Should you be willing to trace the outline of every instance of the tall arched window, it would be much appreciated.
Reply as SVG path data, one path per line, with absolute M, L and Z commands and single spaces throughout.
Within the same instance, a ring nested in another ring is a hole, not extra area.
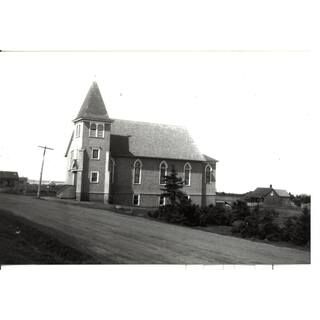
M 142 163 L 141 161 L 137 159 L 134 163 L 133 176 L 133 183 L 136 184 L 141 184 L 141 177 L 142 167 Z
M 164 161 L 163 160 L 160 164 L 159 171 L 159 181 L 160 185 L 164 185 L 165 183 L 165 177 L 167 174 L 167 170 L 168 166 L 166 162 Z
M 191 169 L 192 169 L 190 164 L 188 163 L 186 163 L 184 167 L 184 178 L 185 184 L 186 186 L 190 186 L 191 184 Z
M 95 137 L 96 135 L 96 131 L 97 127 L 95 123 L 91 123 L 90 126 L 90 135 L 91 137 Z
M 97 136 L 101 138 L 105 137 L 104 136 L 104 125 L 102 124 L 98 124 L 97 128 L 98 132 Z
M 115 161 L 111 158 L 110 157 L 109 164 L 110 180 L 111 185 L 113 182 L 114 184 L 114 177 L 115 165 Z
M 205 169 L 205 180 L 206 184 L 210 184 L 210 183 L 214 182 L 214 176 L 212 167 L 208 164 Z

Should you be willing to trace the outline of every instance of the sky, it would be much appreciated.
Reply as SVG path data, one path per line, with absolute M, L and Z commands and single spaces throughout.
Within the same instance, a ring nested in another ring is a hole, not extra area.
M 110 117 L 182 125 L 187 127 L 203 152 L 219 160 L 217 167 L 217 191 L 242 193 L 260 187 L 274 186 L 295 193 L 311 193 L 318 159 L 317 140 L 318 75 L 317 16 L 312 1 L 294 1 L 276 0 L 260 1 L 246 0 L 206 1 L 162 1 L 160 5 L 146 0 L 128 1 L 62 1 L 46 2 L 35 0 L 24 2 L 13 0 L 6 2 L 0 22 L 0 49 L 7 52 L 0 53 L 0 108 L 1 112 L 0 141 L 0 170 L 13 170 L 32 179 L 39 179 L 42 151 L 36 146 L 45 144 L 55 149 L 47 154 L 44 172 L 44 180 L 65 180 L 65 164 L 64 153 L 73 128 L 72 123 L 93 80 L 97 80 Z
M 314 113 L 313 88 L 308 80 L 311 72 L 310 54 L 306 52 L 171 52 L 34 53 L 3 53 L 0 58 L 1 114 L 0 170 L 18 171 L 19 175 L 38 180 L 41 162 L 42 152 L 37 146 L 46 145 L 55 149 L 47 153 L 43 179 L 48 180 L 65 180 L 65 160 L 64 155 L 73 127 L 72 120 L 76 115 L 93 80 L 97 80 L 110 118 L 117 118 L 182 125 L 187 127 L 202 152 L 217 159 L 217 191 L 243 193 L 258 187 L 266 187 L 271 184 L 276 188 L 285 189 L 293 193 L 311 193 L 309 184 L 313 174 L 312 160 L 307 154 L 311 150 L 314 125 Z

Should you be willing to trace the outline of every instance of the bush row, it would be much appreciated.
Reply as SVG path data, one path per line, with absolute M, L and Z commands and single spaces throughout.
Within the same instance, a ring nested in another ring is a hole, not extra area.
M 153 212 L 149 212 L 149 216 L 153 218 L 163 220 L 172 223 L 181 224 L 191 226 L 205 226 L 209 225 L 228 226 L 232 226 L 231 232 L 245 238 L 255 238 L 263 240 L 266 239 L 270 241 L 289 241 L 298 245 L 310 245 L 310 213 L 308 209 L 304 210 L 302 215 L 294 217 L 287 218 L 281 226 L 277 221 L 278 214 L 275 210 L 257 208 L 254 210 L 250 210 L 245 203 L 240 201 L 234 206 L 232 210 L 227 210 L 222 207 L 218 207 L 211 205 L 207 207 L 201 208 L 197 205 L 193 204 L 189 201 L 179 205 L 166 205 Z

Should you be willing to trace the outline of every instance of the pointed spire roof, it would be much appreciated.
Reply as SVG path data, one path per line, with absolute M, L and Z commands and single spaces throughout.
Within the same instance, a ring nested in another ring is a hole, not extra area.
M 111 120 L 108 115 L 103 99 L 98 86 L 96 82 L 94 81 L 91 86 L 88 92 L 80 110 L 77 116 L 74 120 L 74 122 L 78 121 L 79 120 L 90 120 L 103 121 L 110 122 Z

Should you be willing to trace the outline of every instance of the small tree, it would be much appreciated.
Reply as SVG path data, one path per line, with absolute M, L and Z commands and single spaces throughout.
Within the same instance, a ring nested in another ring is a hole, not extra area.
M 182 191 L 183 185 L 184 187 L 184 182 L 182 178 L 178 176 L 174 166 L 172 166 L 172 169 L 170 174 L 164 177 L 165 181 L 165 185 L 164 186 L 161 190 L 163 191 L 163 195 L 164 197 L 169 199 L 170 200 L 170 204 L 174 207 L 178 206 L 179 204 L 183 204 L 187 202 L 187 195 Z

